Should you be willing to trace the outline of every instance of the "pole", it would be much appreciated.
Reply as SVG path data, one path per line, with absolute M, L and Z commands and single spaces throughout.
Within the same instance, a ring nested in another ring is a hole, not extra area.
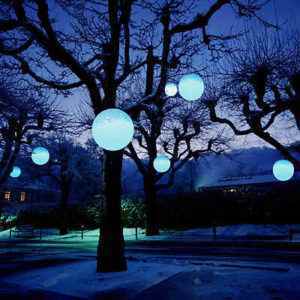
M 83 240 L 84 226 L 85 225 L 81 225 L 81 239 Z

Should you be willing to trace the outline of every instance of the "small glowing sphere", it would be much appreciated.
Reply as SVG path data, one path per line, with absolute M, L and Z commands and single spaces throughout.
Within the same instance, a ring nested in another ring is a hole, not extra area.
M 14 166 L 10 174 L 10 177 L 15 178 L 19 177 L 21 174 L 21 170 L 18 166 Z
M 134 126 L 132 120 L 128 114 L 123 111 L 119 109 L 107 109 L 98 114 L 95 119 L 92 126 L 92 135 L 94 139 L 98 145 L 106 150 L 113 151 L 120 150 L 124 148 L 132 141 L 134 133 Z
M 273 166 L 273 174 L 277 180 L 282 181 L 287 181 L 291 179 L 293 177 L 294 173 L 294 167 L 292 163 L 290 161 L 286 160 L 277 160 Z
M 170 97 L 174 97 L 177 93 L 178 92 L 177 85 L 174 83 L 167 83 L 165 87 L 165 91 L 166 95 Z
M 33 162 L 37 165 L 44 165 L 49 161 L 50 155 L 47 149 L 43 147 L 37 147 L 33 149 L 31 157 Z
M 169 158 L 165 155 L 161 154 L 156 157 L 153 163 L 154 168 L 157 172 L 162 173 L 167 172 L 169 170 L 171 163 Z
M 204 83 L 202 79 L 199 75 L 195 74 L 189 74 L 182 77 L 179 83 L 179 93 L 183 99 L 190 101 L 194 101 L 200 99 L 203 94 L 204 90 Z

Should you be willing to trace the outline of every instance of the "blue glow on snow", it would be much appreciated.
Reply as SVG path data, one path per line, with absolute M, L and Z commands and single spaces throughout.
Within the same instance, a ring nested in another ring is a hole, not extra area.
M 177 85 L 174 83 L 168 82 L 170 83 L 167 83 L 165 87 L 165 91 L 166 95 L 170 97 L 174 97 L 177 93 L 178 92 Z
M 169 169 L 171 164 L 170 160 L 166 155 L 160 154 L 159 156 L 158 154 L 153 163 L 154 168 L 157 172 L 162 173 L 167 172 Z
M 21 174 L 21 170 L 18 166 L 14 166 L 10 174 L 10 177 L 14 178 L 18 178 Z
M 43 147 L 37 147 L 33 149 L 31 157 L 33 162 L 37 165 L 44 165 L 49 161 L 50 155 L 47 149 Z
M 204 83 L 201 77 L 197 74 L 187 74 L 189 75 L 184 75 L 181 79 L 179 83 L 179 93 L 181 97 L 188 101 L 194 101 L 200 99 L 203 94 L 204 90 Z
M 293 177 L 294 173 L 294 167 L 292 163 L 290 161 L 286 160 L 277 160 L 273 166 L 273 174 L 277 180 L 282 181 L 287 181 L 291 179 Z
M 134 126 L 132 120 L 128 114 L 121 110 L 113 108 L 105 110 L 98 114 L 95 119 L 92 126 L 92 135 L 97 144 L 102 148 L 106 149 L 104 150 L 115 151 L 120 150 L 124 148 L 132 141 L 134 133 Z

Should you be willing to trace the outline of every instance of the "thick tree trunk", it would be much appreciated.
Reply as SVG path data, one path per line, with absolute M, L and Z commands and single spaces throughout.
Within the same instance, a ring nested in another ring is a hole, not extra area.
M 104 158 L 104 195 L 105 199 L 104 210 L 104 217 L 100 227 L 100 236 L 97 255 L 97 272 L 118 272 L 127 270 L 127 264 L 124 255 L 124 245 L 123 230 L 121 222 L 121 179 L 122 165 L 123 151 L 117 151 L 113 152 L 105 151 Z
M 148 236 L 159 235 L 158 210 L 157 212 L 157 196 L 155 184 L 154 180 L 150 177 L 144 179 L 144 192 L 145 196 L 146 212 L 146 235 Z
M 59 233 L 60 235 L 64 235 L 68 233 L 68 209 L 68 201 L 70 192 L 70 188 L 69 183 L 65 182 L 61 184 L 61 189 L 60 208 L 60 222 Z

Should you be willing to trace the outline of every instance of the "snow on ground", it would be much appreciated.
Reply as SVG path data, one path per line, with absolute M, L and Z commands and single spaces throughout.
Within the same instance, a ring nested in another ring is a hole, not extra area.
M 126 293 L 130 297 L 180 272 L 188 270 L 184 266 L 172 265 L 160 263 L 149 263 L 137 261 L 128 261 L 128 272 L 110 273 L 96 273 L 96 261 L 86 261 L 39 269 L 33 270 L 12 275 L 5 278 L 4 283 L 16 284 L 29 289 L 40 289 L 58 293 L 77 297 L 88 298 L 93 297 L 98 294 L 104 294 L 113 290 L 116 294 L 119 290 L 122 294 Z
M 98 241 L 99 237 L 99 229 L 89 230 L 84 230 L 82 239 L 82 232 L 78 230 L 76 231 L 71 231 L 67 234 L 62 236 L 59 233 L 57 229 L 34 229 L 34 235 L 33 239 L 40 239 L 40 233 L 42 237 L 42 240 L 47 240 L 52 241 L 50 240 L 71 241 L 77 241 L 79 242 L 83 240 L 88 242 L 91 241 Z M 0 240 L 18 239 L 22 237 L 22 233 L 15 233 L 15 226 L 12 230 L 11 238 L 10 235 L 10 229 L 0 231 Z M 123 228 L 123 232 L 125 240 L 136 240 L 136 233 L 135 228 Z M 144 230 L 138 227 L 138 238 L 143 238 L 145 235 Z
M 288 235 L 289 228 L 300 230 L 300 224 L 288 225 L 290 224 L 282 224 L 278 225 L 274 224 L 261 225 L 251 224 L 243 224 L 241 225 L 233 225 L 223 226 L 217 227 L 217 234 L 223 236 L 233 237 L 244 236 L 249 236 L 254 235 L 259 236 L 259 235 L 263 236 L 268 235 Z M 184 231 L 181 235 L 188 236 L 192 236 L 212 234 L 212 228 L 204 228 L 200 229 L 198 228 Z
M 218 236 L 216 237 L 229 239 L 232 238 L 237 239 L 235 238 L 268 237 L 278 237 L 287 238 L 289 230 L 290 229 L 298 230 L 300 233 L 300 224 L 279 224 L 281 225 L 273 224 L 264 225 L 250 224 L 240 224 L 235 225 L 218 226 L 216 230 Z M 211 239 L 213 236 L 213 227 L 207 227 L 205 228 L 196 228 L 183 231 L 162 232 L 160 236 L 149 237 L 145 237 L 145 239 L 169 239 L 173 240 L 182 239 L 187 240 L 192 239 Z M 300 236 L 296 234 L 293 238 L 293 240 Z
M 6 229 L 8 230 L 4 230 L 0 231 L 0 240 L 5 240 L 9 239 L 10 235 L 10 229 Z
M 300 300 L 299 275 L 299 269 L 279 269 L 265 268 L 255 269 L 255 265 L 241 268 L 228 266 L 224 267 L 213 267 L 205 266 L 196 268 L 191 267 L 189 272 L 180 273 L 141 293 L 133 300 L 150 300 L 154 299 L 167 300 L 180 300 L 184 299 L 193 300 L 205 299 L 214 300 L 276 300 L 284 300 L 282 299 L 296 300 Z
M 54 229 L 48 229 L 46 230 L 42 230 L 42 239 L 45 240 L 55 240 L 76 241 L 98 241 L 99 237 L 99 229 L 89 230 L 84 230 L 83 233 L 83 237 L 81 231 L 71 231 L 67 234 L 62 236 L 60 235 L 59 234 L 58 230 Z M 136 237 L 135 228 L 123 228 L 123 233 L 125 240 L 132 240 L 136 239 Z M 142 237 L 144 236 L 144 232 L 145 231 L 140 228 L 138 230 L 138 237 Z M 39 239 L 38 235 L 35 239 Z
M 287 238 L 289 229 L 297 229 L 300 233 L 300 224 L 283 224 L 279 225 L 273 224 L 264 225 L 250 224 L 244 224 L 240 225 L 230 225 L 217 227 L 217 237 L 229 239 L 233 238 L 270 237 L 276 237 Z M 162 230 L 159 236 L 146 237 L 144 229 L 138 228 L 138 240 L 175 240 L 186 239 L 184 240 L 193 239 L 191 240 L 200 239 L 211 239 L 213 236 L 213 231 L 211 227 L 205 228 L 198 228 L 181 231 L 166 231 Z M 99 229 L 89 230 L 84 230 L 82 239 L 81 231 L 71 231 L 67 235 L 60 236 L 57 229 L 41 229 L 42 236 L 42 240 L 57 241 L 82 242 L 80 241 L 91 242 L 98 241 L 99 237 Z M 124 228 L 123 232 L 125 240 L 135 240 L 136 238 L 135 228 Z M 10 230 L 0 231 L 0 240 L 6 240 L 10 239 Z M 34 239 L 40 239 L 40 230 L 35 230 L 35 235 Z M 293 240 L 297 240 L 300 238 L 300 234 L 293 235 Z M 19 237 L 13 231 L 11 239 L 16 239 Z
M 179 263 L 163 260 L 156 258 L 153 262 L 147 261 L 128 260 L 128 271 L 116 273 L 95 273 L 96 261 L 84 261 L 30 270 L 7 276 L 1 280 L 0 285 L 21 287 L 26 290 L 39 291 L 39 298 L 29 298 L 33 299 L 64 299 L 64 296 L 78 297 L 80 299 L 118 299 L 151 300 L 155 299 L 168 300 L 196 300 L 200 299 L 247 300 L 293 299 L 300 300 L 300 290 L 299 283 L 300 270 L 297 264 L 295 265 L 276 263 L 249 262 L 245 263 L 236 261 L 232 263 L 215 262 L 183 261 Z M 49 298 L 49 292 L 53 293 Z

